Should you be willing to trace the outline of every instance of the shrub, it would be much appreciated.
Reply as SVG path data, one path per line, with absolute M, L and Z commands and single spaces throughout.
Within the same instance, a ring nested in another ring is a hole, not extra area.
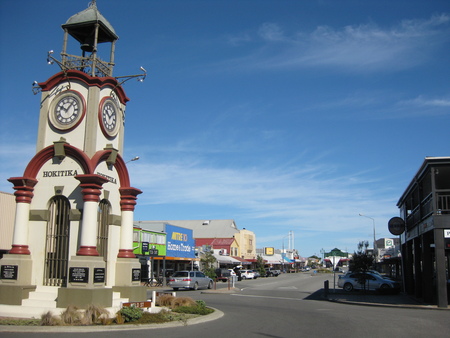
M 155 302 L 157 306 L 163 306 L 171 308 L 172 306 L 173 300 L 174 302 L 175 297 L 169 294 L 165 294 L 158 297 L 156 297 L 156 302 Z
M 192 298 L 188 297 L 177 297 L 173 300 L 172 307 L 173 308 L 177 308 L 181 306 L 192 306 L 196 304 L 196 303 Z
M 196 303 L 198 306 L 202 307 L 206 307 L 206 305 L 205 301 L 201 300 L 197 300 Z
M 120 312 L 119 310 L 116 314 L 116 316 L 114 320 L 117 324 L 123 324 L 125 323 L 125 319 Z
M 82 313 L 80 312 L 76 306 L 70 305 L 62 312 L 61 313 L 61 320 L 64 325 L 78 325 L 81 321 L 82 317 Z
M 181 306 L 174 309 L 173 310 L 174 312 L 187 314 L 206 315 L 211 313 L 215 311 L 214 310 L 205 306 L 204 306 L 196 304 L 195 305 L 189 306 Z
M 134 322 L 136 324 L 140 324 L 159 323 L 164 323 L 172 321 L 173 319 L 169 312 L 164 310 L 163 310 L 158 313 L 143 312 L 142 317 Z
M 45 326 L 54 326 L 61 325 L 63 324 L 60 319 L 52 315 L 51 311 L 47 311 L 49 312 L 43 314 L 41 317 L 40 325 Z
M 119 310 L 120 315 L 122 316 L 125 322 L 132 322 L 137 320 L 141 318 L 143 314 L 143 310 L 140 308 L 133 306 L 131 307 L 123 307 L 123 308 Z
M 83 325 L 87 325 L 100 324 L 104 325 L 110 323 L 110 321 L 108 317 L 109 316 L 109 312 L 104 308 L 96 305 L 90 304 L 84 313 L 84 315 L 81 319 L 80 323 Z

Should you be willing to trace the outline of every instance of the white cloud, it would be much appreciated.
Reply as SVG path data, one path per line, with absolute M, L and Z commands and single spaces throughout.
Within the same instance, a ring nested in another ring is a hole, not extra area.
M 139 188 L 146 192 L 139 199 L 139 205 L 173 204 L 182 205 L 209 205 L 235 209 L 235 214 L 228 216 L 232 218 L 244 218 L 250 220 L 255 224 L 261 223 L 296 224 L 309 231 L 325 231 L 334 232 L 354 230 L 358 226 L 357 215 L 369 206 L 381 215 L 385 212 L 390 216 L 395 208 L 395 201 L 382 197 L 390 193 L 382 189 L 369 177 L 370 173 L 353 173 L 349 175 L 340 175 L 328 165 L 316 165 L 304 163 L 301 169 L 290 167 L 280 167 L 272 169 L 262 168 L 228 168 L 212 167 L 201 161 L 182 162 L 169 162 L 156 164 L 142 163 L 130 168 L 131 176 L 139 179 Z M 373 205 L 373 200 L 378 200 L 378 205 Z M 180 218 L 189 218 L 180 214 Z
M 418 96 L 417 98 L 410 100 L 403 101 L 398 104 L 403 105 L 409 106 L 424 107 L 439 107 L 437 108 L 446 107 L 450 107 L 450 99 L 448 98 L 427 98 L 423 96 Z
M 432 16 L 429 20 L 405 20 L 392 28 L 382 28 L 372 23 L 370 24 L 348 26 L 338 29 L 328 26 L 319 26 L 311 33 L 300 32 L 287 36 L 277 23 L 263 23 L 257 32 L 262 44 L 258 49 L 245 56 L 229 61 L 229 66 L 250 69 L 289 69 L 316 66 L 325 66 L 357 72 L 367 72 L 379 70 L 396 70 L 409 68 L 424 61 L 436 45 L 444 45 L 449 39 L 448 25 L 450 18 L 447 14 Z M 249 43 L 255 43 L 248 39 Z
M 285 37 L 281 27 L 274 23 L 265 23 L 259 28 L 258 32 L 261 38 L 262 38 L 267 41 L 281 41 L 285 40 Z

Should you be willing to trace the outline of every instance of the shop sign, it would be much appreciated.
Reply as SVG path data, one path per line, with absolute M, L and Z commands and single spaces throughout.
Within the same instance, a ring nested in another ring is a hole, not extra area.
M 183 228 L 167 224 L 166 224 L 165 228 L 167 233 L 166 240 L 167 240 L 166 247 L 166 256 L 178 257 L 183 258 L 195 258 L 195 241 L 193 237 L 193 231 L 190 229 Z
M 444 229 L 444 245 L 445 249 L 450 249 L 450 229 Z

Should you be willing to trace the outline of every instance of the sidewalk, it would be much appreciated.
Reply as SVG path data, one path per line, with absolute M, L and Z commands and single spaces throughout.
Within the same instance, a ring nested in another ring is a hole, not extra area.
M 444 308 L 440 308 L 436 305 L 425 304 L 403 293 L 393 294 L 383 294 L 373 291 L 357 291 L 347 292 L 339 288 L 340 289 L 330 289 L 328 295 L 323 294 L 327 300 L 334 302 L 345 303 L 355 305 L 376 306 L 393 307 L 440 310 L 450 310 L 450 307 Z

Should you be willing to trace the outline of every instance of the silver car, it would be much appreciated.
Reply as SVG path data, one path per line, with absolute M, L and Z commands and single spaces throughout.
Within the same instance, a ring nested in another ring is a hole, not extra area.
M 200 288 L 206 288 L 211 289 L 213 285 L 212 279 L 206 276 L 203 272 L 197 271 L 177 271 L 170 277 L 168 285 L 174 289 L 175 291 L 181 288 L 197 290 Z
M 399 291 L 400 289 L 400 284 L 397 282 L 374 273 L 365 273 L 365 283 L 360 283 L 361 278 L 363 277 L 364 273 L 354 272 L 356 273 L 348 273 L 345 275 L 339 275 L 338 283 L 338 287 L 343 288 L 344 290 L 349 292 L 355 289 L 360 290 L 381 290 L 388 291 L 386 290 Z

